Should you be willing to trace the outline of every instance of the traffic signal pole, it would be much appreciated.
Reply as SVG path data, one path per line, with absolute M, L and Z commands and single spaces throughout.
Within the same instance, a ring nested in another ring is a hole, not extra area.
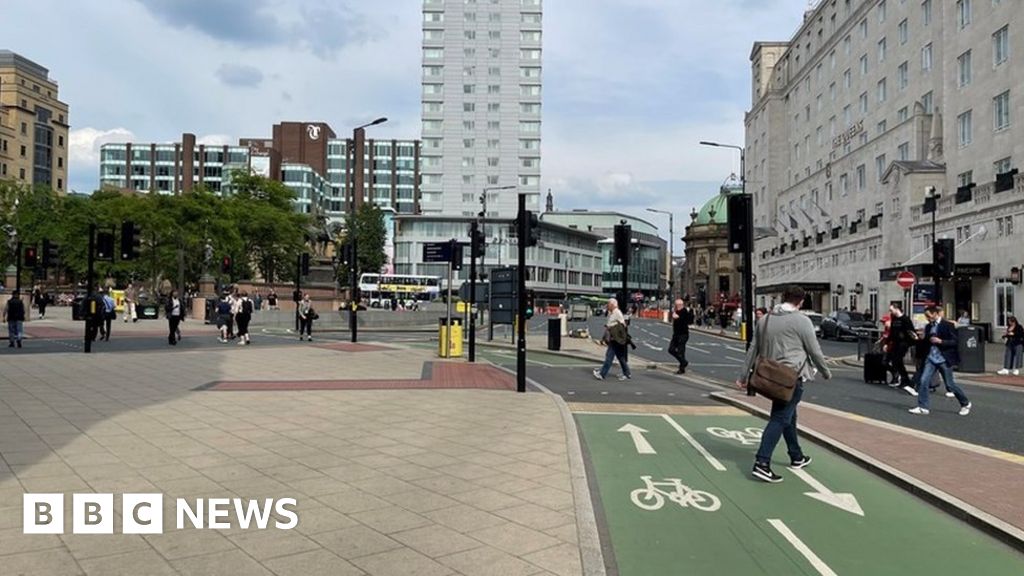
M 92 308 L 93 304 L 94 264 L 96 225 L 90 224 L 87 248 L 87 274 L 86 299 L 82 302 L 83 307 L 81 311 L 84 321 L 84 353 L 91 353 L 91 324 L 93 320 Z
M 23 243 L 19 240 L 16 245 L 16 268 L 15 289 L 20 295 L 21 285 L 22 260 L 23 256 Z
M 471 224 L 470 229 L 470 237 L 471 241 L 470 248 L 470 279 L 469 316 L 468 326 L 469 334 L 469 362 L 475 362 L 475 314 L 473 308 L 475 304 L 477 272 L 476 262 L 478 253 L 482 251 L 479 242 L 479 229 L 478 222 L 474 220 Z
M 357 272 L 358 260 L 357 243 L 356 234 L 353 232 L 351 240 L 350 273 L 350 322 L 351 342 L 356 344 L 358 336 L 357 319 L 357 314 L 359 302 L 358 285 L 358 276 Z
M 526 299 L 526 257 L 527 239 L 530 232 L 530 225 L 526 209 L 526 198 L 525 194 L 518 194 L 518 256 L 517 305 L 516 315 L 517 325 L 517 392 L 522 393 L 526 392 L 526 321 L 525 317 Z

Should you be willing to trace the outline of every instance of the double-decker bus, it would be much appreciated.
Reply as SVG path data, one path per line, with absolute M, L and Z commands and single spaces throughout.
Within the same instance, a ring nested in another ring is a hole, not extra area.
M 406 307 L 411 307 L 417 302 L 429 301 L 437 298 L 440 292 L 440 280 L 438 276 L 362 273 L 359 280 L 359 287 L 362 298 L 368 300 L 369 306 L 375 308 L 388 306 L 394 297 Z

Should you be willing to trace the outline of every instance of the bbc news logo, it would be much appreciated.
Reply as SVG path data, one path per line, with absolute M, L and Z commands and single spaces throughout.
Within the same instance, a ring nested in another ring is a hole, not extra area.
M 194 499 L 176 498 L 175 503 L 175 529 L 180 530 L 187 528 L 222 530 L 232 528 L 230 521 L 232 515 L 240 528 L 265 530 L 271 527 L 282 530 L 294 529 L 298 524 L 297 501 L 291 498 L 253 500 L 237 498 L 202 498 Z M 121 495 L 121 533 L 126 534 L 162 534 L 164 530 L 164 495 L 159 493 L 126 493 Z M 114 494 L 87 493 L 74 493 L 71 502 L 71 534 L 114 534 Z M 65 495 L 61 493 L 25 493 L 23 499 L 23 534 L 61 534 L 65 532 L 64 512 Z

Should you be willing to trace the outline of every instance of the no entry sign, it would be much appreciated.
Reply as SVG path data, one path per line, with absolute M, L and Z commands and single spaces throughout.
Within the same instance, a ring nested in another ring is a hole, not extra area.
M 909 289 L 913 286 L 916 281 L 916 277 L 912 272 L 908 271 L 902 271 L 897 275 L 896 282 L 898 286 L 905 290 Z

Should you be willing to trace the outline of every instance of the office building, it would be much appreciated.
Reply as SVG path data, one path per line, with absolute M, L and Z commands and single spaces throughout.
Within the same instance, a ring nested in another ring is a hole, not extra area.
M 941 281 L 942 298 L 950 315 L 966 309 L 977 323 L 1003 326 L 1019 299 L 1020 237 L 1024 214 L 1024 184 L 1016 168 L 1024 157 L 1024 16 L 1019 2 L 996 0 L 826 0 L 807 12 L 801 25 L 789 42 L 756 42 L 751 53 L 753 106 L 746 116 L 746 190 L 754 195 L 755 226 L 775 229 L 775 235 L 756 241 L 757 304 L 771 303 L 785 284 L 801 283 L 812 292 L 811 306 L 823 312 L 841 308 L 868 309 L 876 319 L 890 301 L 925 302 L 935 297 L 931 263 L 933 238 L 955 240 L 954 277 Z M 893 281 L 901 270 L 915 272 L 919 282 L 907 295 Z M 940 195 L 937 200 L 925 198 L 931 187 Z
M 423 0 L 422 117 L 423 213 L 474 216 L 479 210 L 478 198 L 486 186 L 516 186 L 516 190 L 489 192 L 487 218 L 514 218 L 517 211 L 517 193 L 527 194 L 527 209 L 539 211 L 541 147 L 542 0 Z
M 57 81 L 50 78 L 48 69 L 10 50 L 0 50 L 0 179 L 7 179 L 32 185 L 45 185 L 62 194 L 66 193 L 68 150 L 69 110 L 67 104 L 59 100 Z

